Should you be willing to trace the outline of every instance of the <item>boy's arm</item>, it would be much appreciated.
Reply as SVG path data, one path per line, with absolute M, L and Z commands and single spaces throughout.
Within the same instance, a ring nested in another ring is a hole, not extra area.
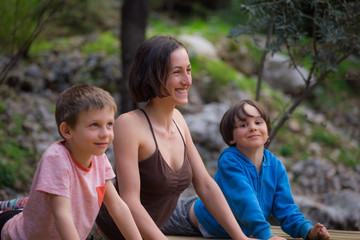
M 119 229 L 126 239 L 142 239 L 139 231 L 136 225 L 132 215 L 128 207 L 125 202 L 121 199 L 116 190 L 113 184 L 110 180 L 106 180 L 106 188 L 104 197 L 103 201 L 111 216 L 114 221 Z
M 51 194 L 50 195 L 50 202 L 54 218 L 56 228 L 61 238 L 61 239 L 66 240 L 64 239 L 73 240 L 78 240 L 80 239 L 72 218 L 71 209 L 70 199 L 62 196 Z
M 189 159 L 193 173 L 193 184 L 196 192 L 208 210 L 226 231 L 232 239 L 249 239 L 243 232 L 240 227 L 233 214 L 224 196 L 219 187 L 216 183 L 213 178 L 211 178 L 192 140 L 190 132 L 186 124 L 186 130 L 185 135 L 186 143 L 188 151 Z
M 218 164 L 218 170 L 215 178 L 236 218 L 241 227 L 248 232 L 248 234 L 261 239 L 268 239 L 274 236 L 270 228 L 270 224 L 267 222 L 258 200 L 256 191 L 253 187 L 254 183 L 251 181 L 255 181 L 252 177 L 250 173 L 246 171 L 245 166 L 242 166 L 235 158 L 232 154 L 222 154 L 219 159 Z
M 273 208 L 272 214 L 281 222 L 281 226 L 284 232 L 288 234 L 293 237 L 302 237 L 304 240 L 312 227 L 311 221 L 307 220 L 302 213 L 301 213 L 292 196 L 290 185 L 286 171 L 285 167 L 279 162 L 276 164 L 281 164 L 281 172 L 277 180 L 276 192 L 274 197 Z

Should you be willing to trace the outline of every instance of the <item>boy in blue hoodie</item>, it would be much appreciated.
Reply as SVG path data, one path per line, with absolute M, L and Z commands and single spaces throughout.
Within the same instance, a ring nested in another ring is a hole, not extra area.
M 293 199 L 285 167 L 280 160 L 264 147 L 271 131 L 271 124 L 269 115 L 266 109 L 256 101 L 248 100 L 243 100 L 229 109 L 224 115 L 220 124 L 220 132 L 225 142 L 229 147 L 222 152 L 218 161 L 218 169 L 214 178 L 222 190 L 241 228 L 246 235 L 261 239 L 280 240 L 284 239 L 273 234 L 270 229 L 270 225 L 267 221 L 271 214 L 280 221 L 282 230 L 295 238 L 329 240 L 330 236 L 324 225 L 318 223 L 313 227 L 310 221 L 305 219 Z M 212 216 L 201 201 L 192 199 L 192 204 L 183 200 L 183 206 L 189 206 L 188 218 L 191 224 L 201 232 L 204 237 L 228 238 L 228 235 Z M 180 201 L 173 215 L 163 230 L 166 234 L 182 234 L 178 232 L 172 232 L 175 228 L 174 223 L 179 222 L 179 216 L 181 205 Z

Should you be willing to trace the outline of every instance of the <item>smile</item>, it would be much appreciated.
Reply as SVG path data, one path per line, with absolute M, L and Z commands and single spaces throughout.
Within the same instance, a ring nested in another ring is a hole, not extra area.
M 186 89 L 178 89 L 175 91 L 181 94 L 187 94 L 188 90 Z
M 252 135 L 247 138 L 253 138 L 260 137 L 260 135 Z

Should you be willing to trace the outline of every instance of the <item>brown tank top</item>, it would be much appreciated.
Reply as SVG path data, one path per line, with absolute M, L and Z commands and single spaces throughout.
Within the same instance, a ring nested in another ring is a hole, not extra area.
M 180 194 L 191 184 L 193 173 L 189 161 L 186 145 L 183 137 L 175 121 L 173 121 L 179 132 L 184 144 L 184 158 L 182 167 L 177 172 L 173 171 L 163 158 L 159 150 L 155 135 L 149 118 L 144 110 L 140 109 L 144 114 L 149 124 L 150 129 L 152 133 L 156 148 L 153 154 L 139 163 L 140 183 L 141 181 L 140 194 L 141 202 L 158 227 L 161 229 L 171 216 L 175 208 Z M 124 239 L 108 213 L 103 203 L 96 221 L 98 226 L 108 239 Z

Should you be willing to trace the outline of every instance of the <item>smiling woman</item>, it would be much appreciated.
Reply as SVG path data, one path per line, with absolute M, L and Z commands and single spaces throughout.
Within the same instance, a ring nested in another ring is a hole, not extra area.
M 208 173 L 191 137 L 188 127 L 181 113 L 176 109 L 176 105 L 184 105 L 188 103 L 188 94 L 192 83 L 191 66 L 187 50 L 183 43 L 169 36 L 154 36 L 141 44 L 138 49 L 131 68 L 129 78 L 129 89 L 135 101 L 147 103 L 142 108 L 120 115 L 114 123 L 114 152 L 116 168 L 118 190 L 120 195 L 128 205 L 133 215 L 141 234 L 144 239 L 168 239 L 160 230 L 172 215 L 180 195 L 192 182 L 200 197 L 233 239 L 248 239 L 242 232 L 219 188 Z M 121 235 L 113 223 L 104 205 L 97 219 L 95 227 L 89 238 L 94 239 L 120 239 Z M 201 234 L 197 226 L 187 225 L 197 235 Z

